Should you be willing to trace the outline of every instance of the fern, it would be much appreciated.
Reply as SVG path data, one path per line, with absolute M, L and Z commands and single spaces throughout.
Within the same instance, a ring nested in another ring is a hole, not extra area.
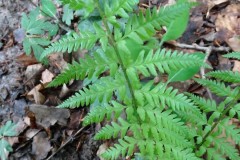
M 233 99 L 238 95 L 239 91 L 238 89 L 232 90 L 228 85 L 227 87 L 224 83 L 215 81 L 213 80 L 197 79 L 195 79 L 197 82 L 205 86 L 206 86 L 213 92 L 219 96 L 225 96 L 230 98 L 234 98 Z
M 108 70 L 110 70 L 110 74 L 113 75 L 117 72 L 118 64 L 118 62 L 117 57 L 112 54 L 111 49 L 107 49 L 105 53 L 101 54 L 100 51 L 93 54 L 93 57 L 86 55 L 85 59 L 80 59 L 80 61 L 79 63 L 75 62 L 72 63 L 74 64 L 69 64 L 68 69 L 67 69 L 61 74 L 57 77 L 56 78 L 53 82 L 49 84 L 49 87 L 57 86 L 68 82 L 72 79 L 81 80 L 85 78 L 85 76 L 89 76 L 87 77 L 91 79 L 93 75 L 97 77 L 105 71 Z
M 85 32 L 80 29 L 80 33 L 70 33 L 58 41 L 53 43 L 45 49 L 41 56 L 43 58 L 54 52 L 66 52 L 71 53 L 81 49 L 87 49 L 89 53 L 77 62 L 69 65 L 49 86 L 57 86 L 68 82 L 72 79 L 79 80 L 90 80 L 90 83 L 57 107 L 64 108 L 74 108 L 92 105 L 92 109 L 84 119 L 84 125 L 88 125 L 93 123 L 108 122 L 95 136 L 96 141 L 114 138 L 118 140 L 101 156 L 106 159 L 126 158 L 155 159 L 197 160 L 206 157 L 210 159 L 225 159 L 223 158 L 240 159 L 235 146 L 228 142 L 228 138 L 232 139 L 235 144 L 239 144 L 239 129 L 234 125 L 227 125 L 232 118 L 240 117 L 239 93 L 240 88 L 229 85 L 225 82 L 240 83 L 240 74 L 229 71 L 214 71 L 207 74 L 207 79 L 193 79 L 208 89 L 225 100 L 219 103 L 187 93 L 186 95 L 169 86 L 170 81 L 162 81 L 156 84 L 152 81 L 154 76 L 160 77 L 164 74 L 170 74 L 169 79 L 171 79 L 173 71 L 176 73 L 194 67 L 197 73 L 201 67 L 209 67 L 199 55 L 185 53 L 163 49 L 156 45 L 180 37 L 186 25 L 177 28 L 180 23 L 186 24 L 189 18 L 189 10 L 196 4 L 181 0 L 174 5 L 158 9 L 148 9 L 144 11 L 133 10 L 139 1 L 119 0 L 110 1 L 94 0 L 87 1 L 79 0 L 61 0 L 64 5 L 68 5 L 70 9 L 81 11 L 85 19 L 92 15 L 100 17 L 100 23 L 93 23 L 94 32 Z M 167 32 L 160 41 L 153 35 L 164 26 L 168 28 Z M 226 54 L 225 57 L 238 59 L 239 53 Z M 173 29 L 179 29 L 176 33 Z M 94 77 L 97 81 L 91 81 Z
M 143 74 L 145 76 L 150 76 L 150 74 L 156 76 L 157 72 L 156 68 L 162 73 L 166 72 L 168 73 L 173 70 L 179 70 L 183 68 L 186 68 L 194 66 L 202 66 L 203 64 L 202 60 L 198 57 L 197 56 L 180 53 L 176 51 L 173 52 L 164 50 L 157 50 L 154 54 L 152 50 L 146 54 L 145 52 L 141 52 L 137 58 L 135 62 L 128 67 L 129 69 L 133 68 L 137 70 Z
M 240 60 L 240 52 L 234 52 L 224 55 L 223 56 L 223 57 L 228 58 L 232 58 Z
M 240 74 L 239 72 L 225 71 L 216 71 L 214 72 L 210 72 L 206 74 L 206 76 L 213 77 L 226 82 L 236 83 L 240 83 Z
M 104 77 L 100 79 L 94 84 L 87 87 L 85 87 L 73 96 L 71 97 L 60 105 L 59 104 L 59 108 L 64 108 L 69 107 L 74 108 L 80 106 L 88 105 L 96 101 L 104 102 L 108 102 L 112 98 L 114 90 L 115 91 L 119 94 L 119 98 L 124 99 L 125 94 L 126 96 L 125 80 L 121 77 L 117 75 L 116 75 L 115 79 L 114 79 L 110 77 Z

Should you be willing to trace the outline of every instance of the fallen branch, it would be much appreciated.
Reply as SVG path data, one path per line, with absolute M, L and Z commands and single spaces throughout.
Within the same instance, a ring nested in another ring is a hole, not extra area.
M 173 46 L 186 49 L 193 49 L 202 51 L 207 52 L 209 49 L 209 47 L 200 46 L 200 45 L 194 43 L 191 45 L 186 44 L 182 43 L 172 42 L 167 42 L 167 44 L 173 45 Z M 221 47 L 215 47 L 211 46 L 211 50 L 214 51 L 228 52 L 232 49 L 228 47 L 219 46 Z

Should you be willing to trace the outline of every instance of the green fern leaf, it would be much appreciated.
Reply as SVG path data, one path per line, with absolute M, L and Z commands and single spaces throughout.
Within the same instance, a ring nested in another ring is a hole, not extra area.
M 195 103 L 196 103 L 199 108 L 200 106 L 200 109 L 207 113 L 210 112 L 218 111 L 217 110 L 217 105 L 215 101 L 211 100 L 207 99 L 209 100 L 207 100 L 198 96 L 192 95 L 194 94 L 186 93 L 186 95 L 190 97 L 194 102 Z
M 149 40 L 155 33 L 155 29 L 159 29 L 163 25 L 167 26 L 175 19 L 179 17 L 187 10 L 192 6 L 193 6 L 193 3 L 180 3 L 182 4 L 177 4 L 172 6 L 164 7 L 166 8 L 160 10 L 159 12 L 154 8 L 151 14 L 150 9 L 146 9 L 146 17 L 141 11 L 138 16 L 134 15 L 131 17 L 127 23 L 124 35 L 121 39 L 122 40 L 123 40 L 128 37 L 129 38 L 141 44 L 143 44 L 144 39 L 145 40 Z
M 121 118 L 119 118 L 118 121 L 118 123 L 114 122 L 111 123 L 111 125 L 107 125 L 100 130 L 95 136 L 94 138 L 97 140 L 104 139 L 110 139 L 111 137 L 116 138 L 120 133 L 120 137 L 123 138 L 126 134 L 129 128 L 132 124 L 130 124 L 126 121 Z
M 178 91 L 173 89 L 172 87 L 167 88 L 165 85 L 165 84 L 160 83 L 152 89 L 152 86 L 153 82 L 150 82 L 144 86 L 139 90 L 136 90 L 135 93 L 136 96 L 139 104 L 142 106 L 144 103 L 144 101 L 146 101 L 151 105 L 155 106 L 159 106 L 159 103 L 163 109 L 166 105 L 170 107 L 174 110 L 180 110 L 187 111 L 194 108 L 196 109 L 196 107 L 187 97 L 182 94 L 177 94 Z M 144 99 L 142 98 L 143 96 L 144 98 Z
M 212 71 L 214 72 L 210 72 L 205 75 L 208 76 L 213 77 L 226 82 L 236 83 L 240 83 L 240 74 L 239 72 L 225 71 Z
M 216 147 L 220 152 L 222 154 L 227 156 L 233 160 L 239 160 L 240 158 L 238 151 L 228 142 L 226 142 L 226 139 L 217 137 L 215 138 L 214 139 L 214 147 Z
M 85 32 L 80 35 L 76 33 L 74 33 L 71 35 L 67 36 L 67 37 L 60 40 L 59 41 L 52 44 L 42 53 L 41 58 L 43 58 L 50 54 L 50 53 L 57 52 L 65 52 L 67 51 L 69 53 L 73 51 L 77 51 L 79 48 L 82 49 L 89 49 L 93 47 L 98 39 L 102 36 L 98 35 L 97 35 L 91 32 Z
M 176 51 L 173 52 L 164 50 L 157 50 L 154 54 L 152 50 L 148 53 L 141 52 L 134 63 L 130 64 L 127 68 L 132 68 L 136 69 L 140 72 L 145 76 L 150 76 L 150 74 L 156 76 L 157 72 L 156 67 L 160 72 L 164 73 L 165 72 L 169 73 L 173 70 L 179 70 L 183 68 L 187 68 L 195 66 L 200 66 L 204 65 L 202 59 L 197 56 L 187 54 L 179 53 Z
M 212 80 L 202 79 L 195 79 L 195 81 L 196 81 L 200 84 L 207 87 L 214 93 L 219 96 L 223 96 L 228 97 L 234 99 L 235 99 L 239 92 L 237 89 L 232 90 L 229 86 L 225 86 L 225 84 L 223 83 Z
M 232 58 L 240 60 L 240 52 L 234 52 L 227 54 L 223 55 L 223 57 L 228 58 Z
M 95 7 L 95 5 L 94 0 L 86 0 L 88 1 L 82 0 L 59 0 L 63 2 L 63 4 L 69 4 L 69 6 L 71 9 L 78 10 L 82 10 L 84 12 L 84 16 L 85 18 L 89 16 L 89 14 L 90 14 L 94 11 Z
M 88 88 L 85 87 L 77 93 L 68 99 L 58 106 L 60 108 L 68 108 L 66 107 L 74 108 L 80 106 L 88 105 L 98 100 L 98 101 L 103 102 L 107 102 L 111 100 L 114 91 L 121 92 L 120 95 L 122 95 L 127 92 L 126 91 L 125 81 L 124 77 L 120 76 L 116 76 L 116 79 L 115 79 L 111 77 L 104 77 L 100 79 L 92 85 L 88 86 Z
M 233 139 L 235 143 L 239 145 L 240 143 L 240 130 L 237 126 L 233 124 L 229 124 L 229 118 L 225 118 L 225 120 L 223 120 L 220 124 L 219 122 L 219 126 L 218 128 L 223 132 L 225 132 L 226 136 L 232 139 L 232 141 Z
M 126 0 L 115 0 L 113 1 L 105 1 L 104 4 L 104 12 L 107 17 L 108 20 L 114 24 L 117 23 L 116 17 L 115 17 L 116 15 L 120 16 L 124 18 L 128 18 L 129 16 L 127 12 L 132 12 L 133 10 L 133 6 L 137 4 L 140 1 L 138 0 L 130 0 L 132 1 Z
M 216 151 L 216 150 L 212 148 L 208 148 L 207 151 L 207 159 L 210 160 L 226 160 L 226 159 L 222 157 L 222 155 L 217 152 Z
M 66 68 L 61 74 L 59 74 L 49 85 L 48 83 L 48 87 L 55 87 L 63 84 L 68 82 L 73 79 L 77 80 L 82 79 L 84 78 L 82 74 L 80 73 L 81 71 L 81 65 L 78 63 L 74 61 L 73 64 L 68 64 L 67 70 Z
M 114 117 L 116 120 L 121 114 L 127 107 L 128 106 L 124 106 L 119 103 L 115 101 L 112 101 L 111 104 L 113 105 L 106 104 L 102 106 L 94 107 L 86 117 L 84 117 L 84 125 L 87 125 L 91 123 L 96 123 L 100 122 L 106 117 L 107 120 L 109 120 Z M 114 112 L 114 116 L 113 115 Z
M 184 118 L 189 118 L 190 122 L 193 122 L 197 124 L 206 124 L 206 118 L 201 114 L 200 110 L 196 107 L 192 101 L 182 94 L 177 94 L 178 91 L 173 89 L 172 87 L 167 88 L 164 84 L 159 84 L 152 89 L 152 82 L 149 82 L 149 83 L 139 90 L 136 90 L 135 93 L 134 93 L 138 103 L 141 106 L 145 104 L 146 102 L 153 106 L 159 106 L 160 104 L 160 108 L 170 107 L 171 109 L 179 114 L 181 113 L 187 117 Z M 186 113 L 187 112 L 190 114 L 186 115 Z
M 105 71 L 109 69 L 110 69 L 110 75 L 113 76 L 116 74 L 118 67 L 118 62 L 117 58 L 114 53 L 113 55 L 111 51 L 111 49 L 107 49 L 105 53 L 103 53 L 99 51 L 94 53 L 93 57 L 86 55 L 85 59 L 80 59 L 80 63 L 74 62 L 73 61 L 73 65 L 69 64 L 67 69 L 62 73 L 55 78 L 48 86 L 49 87 L 54 87 L 69 82 L 71 79 L 80 80 L 84 79 L 86 75 L 89 79 L 95 76 L 97 77 Z
M 114 147 L 110 147 L 103 155 L 102 153 L 102 157 L 106 159 L 117 159 L 121 154 L 123 157 L 127 154 L 128 155 L 132 155 L 136 144 L 137 144 L 137 140 L 133 138 L 126 136 L 122 139 L 119 139 L 118 141 L 119 143 L 114 145 Z
M 159 141 L 152 140 L 148 139 L 149 140 L 137 140 L 138 143 L 137 144 L 140 150 L 140 151 L 139 155 L 145 159 L 153 159 L 155 160 L 160 159 L 164 159 L 169 160 L 167 159 L 180 160 L 190 160 L 194 159 L 195 160 L 199 160 L 193 152 L 192 154 L 192 150 L 187 148 L 184 149 L 184 148 L 177 147 L 173 145 L 169 144 Z

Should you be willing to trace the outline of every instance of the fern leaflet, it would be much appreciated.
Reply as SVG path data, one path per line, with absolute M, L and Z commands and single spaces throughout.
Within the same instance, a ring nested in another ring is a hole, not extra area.
M 234 52 L 227 54 L 223 55 L 223 57 L 228 58 L 232 58 L 240 60 L 240 52 Z
M 240 83 L 240 74 L 239 72 L 225 71 L 213 71 L 215 72 L 210 72 L 205 75 L 208 76 L 213 77 L 226 82 L 236 83 Z

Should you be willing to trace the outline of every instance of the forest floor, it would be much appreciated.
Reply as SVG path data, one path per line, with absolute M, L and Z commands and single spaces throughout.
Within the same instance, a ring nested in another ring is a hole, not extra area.
M 82 88 L 82 81 L 75 82 L 71 85 L 50 89 L 42 89 L 42 83 L 51 80 L 67 63 L 63 55 L 52 55 L 50 65 L 45 66 L 37 62 L 35 58 L 24 54 L 22 43 L 21 16 L 23 12 L 27 13 L 31 10 L 35 8 L 28 0 L 0 0 L 0 124 L 3 125 L 9 120 L 13 121 L 17 126 L 17 136 L 8 139 L 13 148 L 13 152 L 9 153 L 9 159 L 27 160 L 34 159 L 51 159 L 95 160 L 100 159 L 98 155 L 106 149 L 110 142 L 93 141 L 93 136 L 99 130 L 101 124 L 83 127 L 81 123 L 89 108 L 71 109 L 58 109 L 54 108 L 77 90 Z M 240 51 L 240 0 L 199 0 L 200 5 L 191 10 L 191 15 L 188 27 L 186 31 L 178 41 L 169 42 L 164 46 L 172 49 L 176 49 L 187 52 L 193 52 L 200 51 L 208 54 L 208 58 L 207 62 L 216 70 L 231 70 L 240 72 L 240 62 L 236 60 L 229 60 L 221 56 L 230 51 Z M 213 95 L 208 95 L 206 89 L 190 81 L 186 83 L 178 83 L 172 84 L 181 91 L 188 91 L 202 95 L 206 97 L 210 96 L 218 102 L 222 100 Z M 141 0 L 139 7 L 145 8 L 152 7 L 161 7 L 171 4 L 175 0 Z M 38 4 L 38 0 L 34 0 L 34 4 Z

